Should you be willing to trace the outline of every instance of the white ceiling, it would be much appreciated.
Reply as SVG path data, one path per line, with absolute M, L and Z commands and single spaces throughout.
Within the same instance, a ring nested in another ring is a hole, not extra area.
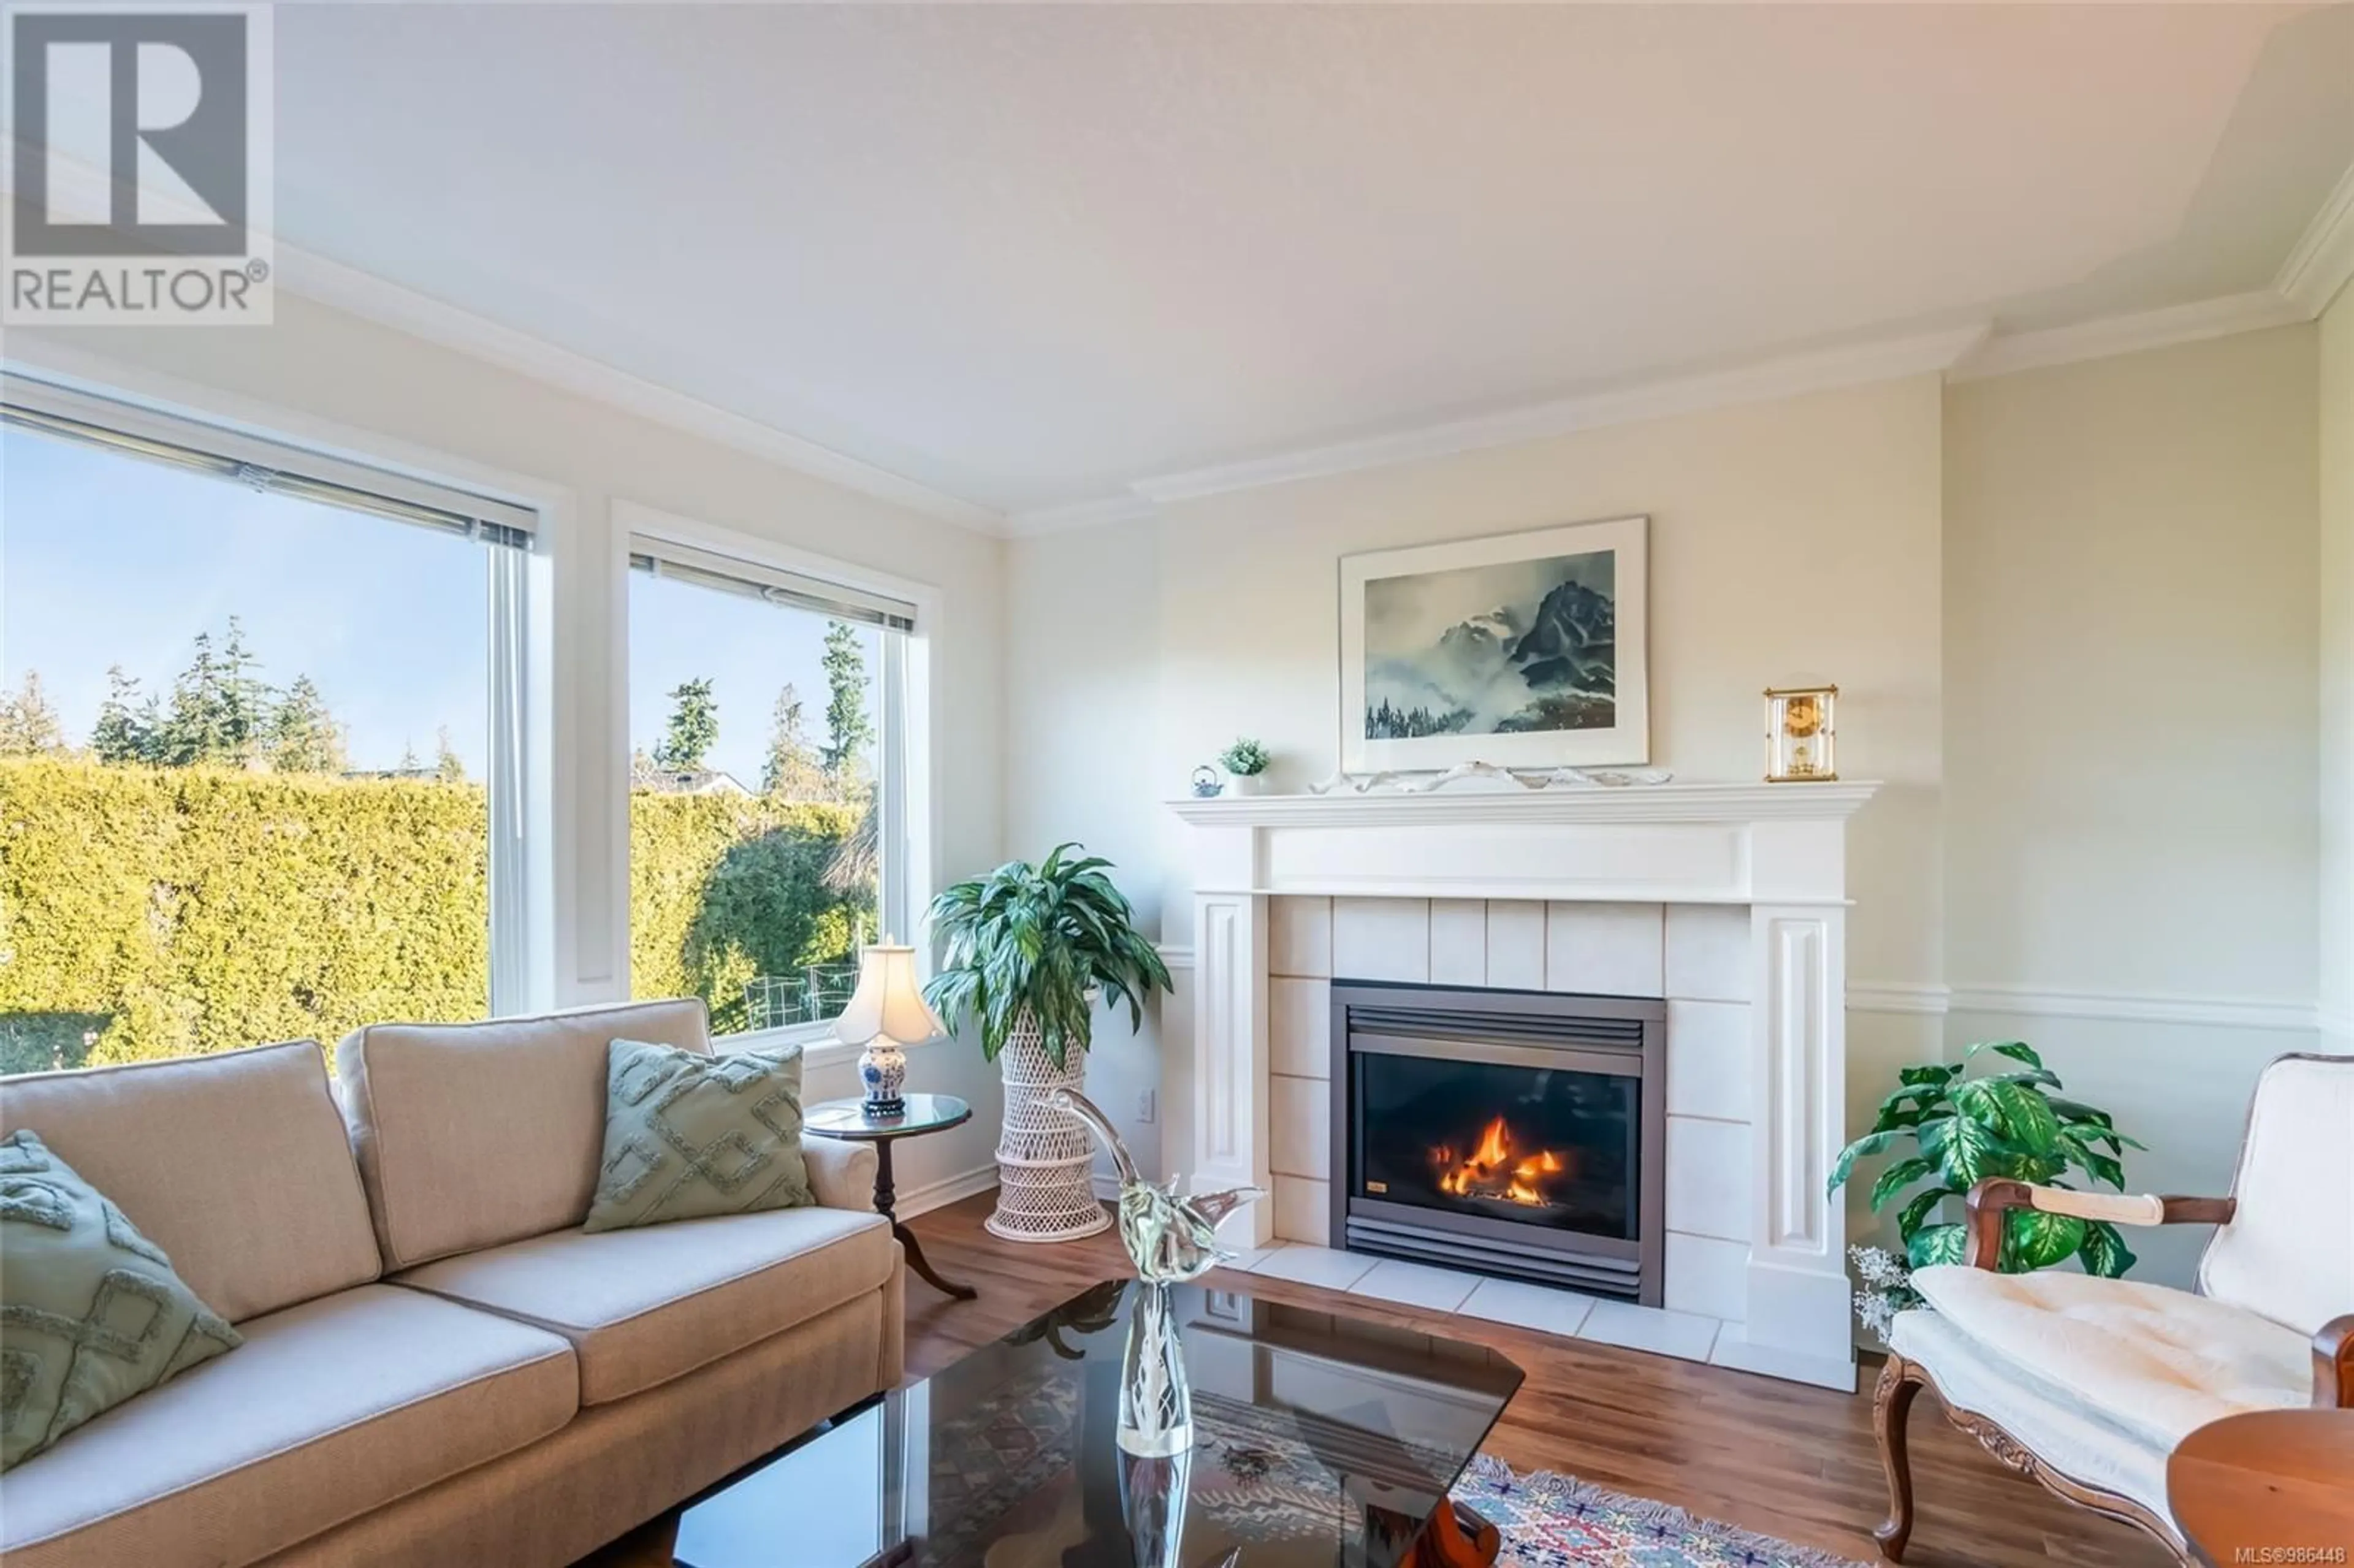
M 2048 328 L 2264 289 L 2354 157 L 2354 6 L 852 6 L 282 5 L 278 9 L 278 228 L 290 243 L 969 502 L 1010 512 L 1084 503 L 1158 475 L 1508 408 L 1592 387 L 1874 334 L 1990 320 L 2002 331 Z

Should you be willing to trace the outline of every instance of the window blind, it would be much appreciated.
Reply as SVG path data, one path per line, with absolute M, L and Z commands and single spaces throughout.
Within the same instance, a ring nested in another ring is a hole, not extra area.
M 506 546 L 529 547 L 536 515 L 527 508 L 229 430 L 11 377 L 5 397 L 0 397 L 0 424 L 224 479 L 260 492 L 323 503 Z
M 650 575 L 746 596 L 843 620 L 906 632 L 916 630 L 917 605 L 892 597 L 643 535 L 631 536 L 630 567 Z

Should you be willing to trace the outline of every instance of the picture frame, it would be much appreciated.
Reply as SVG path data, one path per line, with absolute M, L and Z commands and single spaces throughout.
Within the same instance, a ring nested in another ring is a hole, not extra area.
M 1345 556 L 1339 560 L 1341 768 L 1346 772 L 1437 770 L 1473 761 L 1516 768 L 1648 764 L 1648 516 L 1638 515 Z

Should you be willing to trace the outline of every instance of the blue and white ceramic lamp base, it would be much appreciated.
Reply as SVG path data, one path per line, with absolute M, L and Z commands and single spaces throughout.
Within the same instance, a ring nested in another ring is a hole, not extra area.
M 868 1044 L 858 1059 L 857 1069 L 864 1093 L 864 1112 L 871 1118 L 885 1118 L 906 1114 L 903 1092 L 907 1073 L 907 1056 L 903 1048 L 886 1038 L 879 1038 Z

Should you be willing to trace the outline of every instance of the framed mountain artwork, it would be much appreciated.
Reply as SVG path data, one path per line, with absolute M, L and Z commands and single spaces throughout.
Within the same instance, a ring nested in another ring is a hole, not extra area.
M 1647 517 L 1633 517 L 1344 556 L 1341 559 L 1343 768 L 1349 772 L 1439 769 L 1472 760 L 1515 768 L 1639 765 L 1648 762 L 1647 641 Z

